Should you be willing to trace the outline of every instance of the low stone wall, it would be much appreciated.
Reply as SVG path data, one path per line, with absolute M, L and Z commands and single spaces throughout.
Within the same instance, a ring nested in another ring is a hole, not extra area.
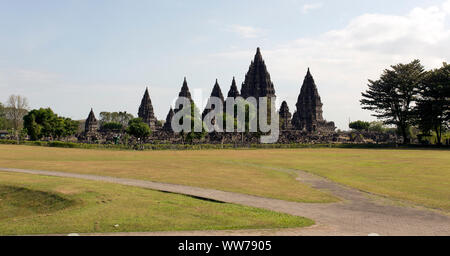
M 78 142 L 89 143 L 112 144 L 135 144 L 139 143 L 158 144 L 185 144 L 189 143 L 196 144 L 237 144 L 244 145 L 260 143 L 261 134 L 255 133 L 208 133 L 203 137 L 199 139 L 195 139 L 188 141 L 185 135 L 164 131 L 154 131 L 143 143 L 135 138 L 124 133 L 114 132 L 95 132 L 80 134 L 78 137 Z M 308 133 L 304 131 L 290 130 L 281 132 L 277 143 L 282 144 L 298 143 L 309 144 L 342 143 L 352 143 L 363 144 L 372 143 L 376 144 L 399 143 L 398 138 L 394 135 L 385 133 L 369 132 L 326 132 Z

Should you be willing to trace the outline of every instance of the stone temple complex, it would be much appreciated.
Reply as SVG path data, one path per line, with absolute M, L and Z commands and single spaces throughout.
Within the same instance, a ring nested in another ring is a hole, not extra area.
M 224 97 L 222 93 L 221 89 L 218 83 L 217 78 L 216 80 L 213 89 L 211 93 L 210 97 L 214 97 L 219 98 L 222 103 L 223 107 L 225 107 L 224 103 L 225 103 Z M 210 101 L 210 99 L 208 99 L 207 105 L 213 105 L 210 107 L 213 107 L 211 109 L 207 108 L 206 107 L 202 114 L 202 118 L 203 118 L 211 111 L 216 108 Z M 224 110 L 225 112 L 225 109 Z
M 290 112 L 289 113 L 289 108 L 286 101 L 283 101 L 280 108 L 279 112 L 280 126 L 281 130 L 292 130 L 291 118 L 292 116 Z
M 257 99 L 260 97 L 275 97 L 275 93 L 274 86 L 271 80 L 270 75 L 267 69 L 259 48 L 257 48 L 257 51 L 253 61 L 251 63 L 248 71 L 245 77 L 245 80 L 242 85 L 241 90 L 241 95 L 243 98 L 254 97 Z
M 178 95 L 178 97 L 183 97 L 188 99 L 192 102 L 193 102 L 190 91 L 189 90 L 187 82 L 186 77 L 184 77 L 184 80 L 180 91 Z M 180 105 L 177 109 L 177 106 L 174 110 L 175 113 L 182 109 L 183 107 L 183 105 L 181 103 Z
M 149 125 L 150 129 L 152 130 L 156 130 L 157 123 L 157 119 L 155 117 L 153 108 L 152 104 L 148 90 L 148 88 L 146 88 L 138 113 L 138 117 L 142 118 L 143 122 Z
M 166 117 L 166 120 L 163 126 L 163 130 L 169 132 L 173 131 L 172 130 L 171 121 L 174 115 L 174 112 L 171 106 L 170 109 Z
M 281 143 L 297 142 L 302 141 L 305 136 L 309 138 L 320 136 L 325 137 L 335 132 L 336 128 L 334 122 L 328 122 L 323 117 L 322 102 L 315 81 L 308 67 L 306 75 L 303 81 L 295 107 L 295 111 L 291 115 L 287 102 L 283 101 L 279 110 L 281 137 Z M 211 92 L 211 97 L 218 97 L 224 104 L 224 110 L 228 99 L 233 98 L 242 97 L 245 99 L 252 97 L 259 99 L 259 97 L 276 97 L 275 88 L 259 48 L 257 48 L 255 56 L 250 65 L 243 81 L 240 92 L 237 86 L 236 79 L 233 77 L 226 99 L 216 79 Z M 171 121 L 173 117 L 181 108 L 170 109 L 164 121 L 158 121 L 155 116 L 148 88 L 147 88 L 142 99 L 139 107 L 138 116 L 151 128 L 153 139 L 159 141 L 163 140 L 171 143 L 175 143 L 177 135 L 172 132 Z M 91 110 L 85 124 L 85 135 L 95 132 L 99 129 L 99 125 L 92 110 Z M 178 96 L 187 98 L 192 101 L 191 94 L 185 77 L 182 86 Z M 230 136 L 229 140 L 233 140 L 233 135 L 225 135 L 209 134 L 206 143 L 214 143 L 215 139 L 223 141 L 225 136 Z M 206 108 L 202 113 L 202 118 L 211 110 Z M 253 140 L 249 137 L 249 141 Z
M 88 133 L 92 133 L 97 131 L 99 127 L 98 122 L 96 118 L 92 108 L 91 109 L 91 110 L 88 116 L 88 117 L 85 122 L 85 132 Z
M 333 131 L 335 130 L 335 124 L 332 122 L 328 122 L 323 119 L 322 103 L 314 79 L 311 74 L 309 68 L 308 69 L 296 105 L 296 111 L 293 116 L 292 123 L 295 128 L 299 130 L 305 130 L 309 132 L 324 130 Z

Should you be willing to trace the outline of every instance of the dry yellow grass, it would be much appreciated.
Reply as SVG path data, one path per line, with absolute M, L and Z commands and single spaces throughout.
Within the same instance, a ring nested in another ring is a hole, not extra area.
M 378 149 L 323 149 L 282 150 L 264 151 L 259 152 L 262 160 L 250 159 L 251 163 L 274 167 L 289 168 L 308 171 L 328 178 L 334 181 L 369 192 L 415 203 L 426 207 L 435 208 L 450 212 L 450 150 L 425 150 L 405 149 L 401 150 L 391 149 L 382 150 Z
M 246 206 L 202 200 L 182 195 L 160 192 L 147 189 L 93 181 L 25 174 L 9 173 L 0 172 L 0 235 L 78 233 L 173 231 L 178 230 L 266 229 L 275 228 L 302 227 L 314 224 L 312 220 L 304 218 Z M 68 194 L 60 193 L 61 189 L 70 193 Z
M 8 145 L 0 145 L 0 167 L 48 170 L 131 178 L 163 182 L 210 188 L 280 199 L 303 202 L 332 202 L 338 199 L 324 192 L 313 189 L 295 180 L 296 175 L 292 172 L 281 172 L 255 166 L 251 166 L 244 164 L 256 157 L 258 159 L 257 151 L 214 150 L 208 151 L 147 151 L 143 152 L 73 149 Z
M 18 168 L 52 170 L 134 178 L 204 187 L 301 202 L 329 202 L 337 200 L 328 194 L 311 188 L 295 180 L 294 172 L 277 171 L 270 168 L 282 168 L 308 171 L 331 179 L 337 182 L 366 191 L 394 198 L 408 201 L 425 206 L 450 211 L 450 151 L 446 150 L 344 149 L 333 149 L 327 148 L 311 149 L 217 150 L 185 151 L 147 151 L 143 152 L 96 150 L 70 149 L 7 145 L 0 145 L 0 166 Z

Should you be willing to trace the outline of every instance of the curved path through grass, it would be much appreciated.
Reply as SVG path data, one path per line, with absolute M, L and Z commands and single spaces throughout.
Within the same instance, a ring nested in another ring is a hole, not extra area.
M 448 215 L 420 207 L 403 204 L 399 202 L 362 192 L 358 190 L 342 186 L 329 180 L 301 171 L 297 171 L 299 181 L 309 184 L 314 188 L 321 190 L 325 190 L 344 200 L 337 203 L 320 204 L 316 203 L 300 203 L 223 191 L 189 186 L 113 177 L 52 171 L 0 168 L 0 171 L 73 178 L 115 183 L 125 185 L 183 194 L 225 202 L 266 209 L 298 216 L 310 218 L 316 221 L 317 225 L 311 228 L 299 229 L 247 231 L 193 231 L 177 233 L 168 232 L 150 233 L 141 233 L 147 235 L 155 234 L 160 235 L 164 234 L 173 235 L 234 235 L 250 234 L 259 235 L 350 235 L 366 235 L 372 233 L 377 233 L 381 235 L 450 235 L 450 219 Z
M 295 228 L 313 225 L 313 221 L 305 218 L 258 208 L 201 199 L 179 194 L 161 192 L 156 190 L 91 180 L 38 175 L 22 173 L 0 172 L 0 235 L 13 235 L 87 233 L 169 231 L 262 229 L 285 228 Z

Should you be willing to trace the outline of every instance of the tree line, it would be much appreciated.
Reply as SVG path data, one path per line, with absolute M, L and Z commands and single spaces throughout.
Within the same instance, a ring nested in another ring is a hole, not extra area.
M 57 115 L 51 108 L 42 108 L 30 110 L 28 101 L 26 97 L 19 95 L 11 95 L 6 104 L 0 103 L 0 130 L 7 130 L 9 134 L 18 139 L 22 138 L 28 135 L 30 140 L 39 140 L 43 139 L 58 140 L 72 136 L 82 131 L 82 121 L 77 121 L 70 118 Z M 125 131 L 129 134 L 142 139 L 150 135 L 152 130 L 139 118 L 134 118 L 133 115 L 126 112 L 101 112 L 99 120 L 100 125 L 100 129 L 104 131 L 119 132 Z
M 436 135 L 438 144 L 442 144 L 442 134 L 450 128 L 450 112 L 449 108 L 450 96 L 450 65 L 444 62 L 441 68 L 425 71 L 424 67 L 419 60 L 415 60 L 410 63 L 393 65 L 390 69 L 385 69 L 378 80 L 369 80 L 368 89 L 362 93 L 362 98 L 360 101 L 362 108 L 374 112 L 372 115 L 380 120 L 386 125 L 395 125 L 403 139 L 403 144 L 408 144 L 411 140 L 408 130 L 413 126 L 418 128 L 425 135 L 429 135 L 433 131 Z M 368 124 L 355 123 L 352 125 L 361 127 Z

